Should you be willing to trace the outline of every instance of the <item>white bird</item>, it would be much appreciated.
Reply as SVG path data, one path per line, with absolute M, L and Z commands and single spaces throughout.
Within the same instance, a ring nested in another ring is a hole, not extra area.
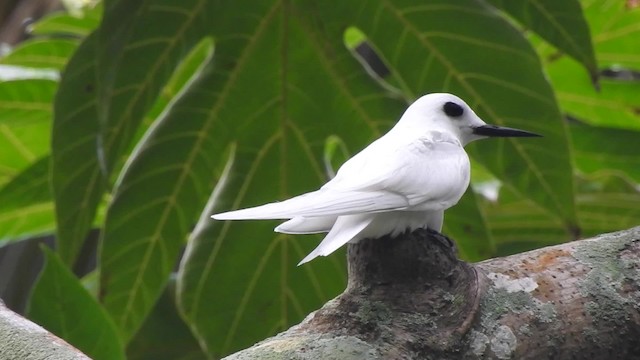
M 333 178 L 318 190 L 297 196 L 287 200 L 245 209 L 216 214 L 211 217 L 218 220 L 264 219 L 291 219 L 274 228 L 276 232 L 291 234 L 328 233 L 319 245 L 297 265 L 303 264 L 319 256 L 327 256 L 348 242 L 355 242 L 367 238 L 376 238 L 389 234 L 396 235 L 408 229 L 429 228 L 441 232 L 444 211 L 457 203 L 467 189 L 470 179 L 470 162 L 463 146 L 474 140 L 490 137 L 532 137 L 540 135 L 521 130 L 489 125 L 482 121 L 466 103 L 456 96 L 444 93 L 434 93 L 423 96 L 409 106 L 396 125 L 388 132 L 343 164 Z

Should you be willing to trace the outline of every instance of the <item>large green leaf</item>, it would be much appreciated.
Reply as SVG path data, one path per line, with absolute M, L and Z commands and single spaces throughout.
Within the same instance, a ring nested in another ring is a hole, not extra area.
M 166 47 L 156 42 L 146 43 L 142 54 L 138 36 L 154 35 L 146 23 L 136 23 L 132 29 L 122 31 L 122 44 L 118 44 L 116 34 L 110 34 L 112 41 L 121 46 L 128 44 L 116 60 L 125 62 L 126 66 L 119 67 L 126 74 L 114 77 L 112 71 L 102 71 L 102 79 L 96 79 L 98 70 L 95 66 L 95 58 L 104 54 L 95 52 L 95 48 L 104 49 L 98 42 L 97 35 L 90 36 L 74 57 L 75 64 L 68 66 L 62 83 L 64 95 L 83 90 L 83 97 L 58 99 L 56 103 L 60 117 L 73 117 L 78 120 L 62 120 L 55 122 L 69 124 L 76 128 L 75 133 L 66 131 L 62 124 L 59 131 L 54 130 L 54 138 L 60 137 L 60 141 L 56 143 L 54 153 L 61 153 L 67 156 L 60 159 L 58 168 L 54 165 L 54 186 L 59 205 L 57 209 L 59 224 L 58 238 L 61 244 L 61 256 L 67 261 L 72 261 L 93 219 L 102 194 L 106 188 L 111 169 L 132 140 L 145 112 L 153 105 L 157 94 L 171 74 L 168 68 L 174 66 L 186 50 L 186 43 L 179 37 L 185 35 L 178 32 L 165 39 L 170 46 Z M 100 34 L 110 29 L 109 24 L 122 24 L 117 13 L 110 18 Z M 166 8 L 158 6 L 151 8 L 150 13 L 162 18 Z M 167 24 L 161 19 L 153 18 L 154 29 L 162 28 Z M 81 147 L 76 139 L 73 147 L 68 146 L 66 137 L 85 140 Z M 146 51 L 151 51 L 147 45 L 161 52 L 156 56 L 148 56 Z M 138 12 L 128 13 L 129 22 L 135 22 Z M 188 26 L 190 19 L 177 19 L 178 23 Z M 105 136 L 105 122 L 109 123 L 109 136 Z M 66 106 L 74 106 L 82 111 L 70 111 Z M 85 120 L 83 126 L 77 127 L 75 121 Z M 76 69 L 77 63 L 87 64 L 82 69 Z M 82 206 L 67 206 L 69 200 Z M 139 67 L 134 69 L 132 65 L 140 62 Z M 146 9 L 144 4 L 133 5 Z M 131 86 L 134 82 L 142 85 Z M 108 51 L 116 51 L 110 46 Z M 115 79 L 105 83 L 105 79 Z M 72 190 L 71 186 L 82 191 Z M 111 142 L 117 140 L 117 146 Z M 179 85 L 175 91 L 181 90 Z M 169 91 L 169 96 L 175 95 Z M 57 158 L 54 154 L 54 164 Z M 67 168 L 78 169 L 73 171 Z M 164 105 L 168 103 L 165 98 Z
M 640 31 L 638 24 L 640 17 L 640 11 L 637 5 L 634 6 L 630 3 L 612 1 L 582 0 L 584 11 L 593 33 L 593 40 L 600 66 L 616 65 L 633 69 L 640 69 L 640 59 L 638 55 L 638 35 Z
M 621 79 L 602 78 L 600 91 L 593 88 L 588 77 L 584 75 L 578 65 L 565 57 L 558 58 L 550 55 L 551 51 L 542 45 L 537 48 L 542 56 L 547 59 L 546 68 L 555 89 L 563 110 L 589 124 L 636 130 L 640 129 L 640 82 Z M 637 25 L 640 21 L 640 11 L 636 9 L 626 9 L 624 2 L 596 1 L 583 1 L 585 13 L 594 33 L 593 40 L 598 61 L 601 67 L 614 70 L 640 70 L 640 58 L 638 54 L 640 29 Z
M 640 159 L 637 154 L 638 146 L 637 142 L 640 137 L 640 131 L 624 130 L 589 126 L 578 123 L 571 123 L 570 127 L 573 145 L 573 154 L 577 168 L 581 171 L 588 174 L 607 174 L 627 177 L 636 183 L 640 183 Z
M 153 128 L 136 149 L 118 184 L 113 204 L 109 209 L 103 237 L 101 257 L 103 269 L 101 273 L 101 287 L 105 306 L 113 315 L 125 338 L 131 337 L 147 315 L 160 293 L 175 262 L 189 225 L 183 222 L 182 233 L 172 230 L 171 237 L 162 233 L 163 223 L 175 215 L 162 210 L 156 206 L 159 201 L 173 202 L 177 193 L 165 193 L 160 200 L 156 198 L 150 202 L 145 201 L 137 203 L 141 213 L 131 213 L 129 205 L 139 197 L 121 196 L 130 185 L 126 183 L 137 165 L 134 160 L 143 153 L 157 130 Z M 122 137 L 133 137 L 136 126 L 131 124 L 142 122 L 143 109 L 164 119 L 172 113 L 171 107 L 178 97 L 200 74 L 204 65 L 211 61 L 213 51 L 212 40 L 205 40 L 195 47 L 179 67 L 178 63 L 188 44 L 194 44 L 202 38 L 194 35 L 191 27 L 203 24 L 194 19 L 201 15 L 201 1 L 191 4 L 182 3 L 179 7 L 152 6 L 140 9 L 140 23 L 135 25 L 128 33 L 123 33 L 126 62 L 121 65 L 117 63 L 103 65 L 127 73 L 138 67 L 151 67 L 156 69 L 144 74 L 143 78 L 136 76 L 122 77 L 105 87 L 135 91 L 122 98 L 118 89 L 108 104 L 109 110 L 114 117 L 105 119 L 105 139 L 118 132 Z M 123 238 L 120 223 L 135 218 L 143 213 L 149 216 L 144 224 L 133 225 L 139 230 Z M 161 40 L 146 28 L 150 22 L 173 28 Z M 168 66 L 178 67 L 174 75 L 164 89 L 165 94 L 150 103 L 159 93 L 158 84 L 166 80 Z M 120 139 L 112 138 L 115 142 L 110 145 L 105 143 L 105 151 L 118 152 L 116 148 L 125 145 Z M 157 166 L 152 173 L 160 173 L 166 170 L 166 164 L 153 159 Z M 167 24 L 166 15 L 175 13 L 191 15 L 171 18 L 171 25 Z M 145 197 L 161 184 L 156 184 L 138 194 Z M 148 53 L 155 53 L 156 63 L 148 65 Z M 130 247 L 133 241 L 136 249 L 124 254 L 121 249 Z M 170 156 L 163 160 L 174 159 L 175 149 L 166 149 Z M 197 212 L 197 200 L 191 197 L 190 203 Z M 138 56 L 141 45 L 145 50 L 145 57 Z M 169 221 L 185 221 L 179 217 Z M 142 87 L 130 86 L 142 82 Z M 207 197 L 206 193 L 201 196 L 202 202 Z M 134 262 L 131 256 L 140 256 Z M 188 163 L 185 169 L 190 170 Z
M 195 219 L 198 214 L 198 198 L 209 193 L 214 180 L 209 169 L 220 159 L 213 154 L 222 154 L 232 138 L 228 136 L 230 128 L 243 129 L 252 122 L 267 131 L 247 132 L 233 129 L 233 135 L 243 135 L 242 167 L 238 171 L 245 174 L 253 166 L 254 144 L 264 144 L 269 151 L 269 163 L 276 164 L 281 162 L 271 145 L 280 132 L 271 118 L 285 120 L 286 113 L 279 115 L 278 99 L 284 96 L 282 90 L 294 86 L 275 81 L 271 74 L 278 73 L 264 68 L 264 58 L 255 55 L 267 56 L 269 66 L 278 68 L 280 53 L 271 45 L 279 38 L 274 6 L 264 20 L 239 15 L 221 17 L 212 23 L 229 33 L 238 29 L 238 24 L 248 27 L 248 34 L 257 33 L 259 40 L 247 43 L 244 36 L 221 40 L 216 46 L 222 67 L 175 103 L 168 115 L 145 140 L 119 186 L 105 229 L 111 231 L 113 242 L 105 235 L 103 254 L 112 253 L 110 261 L 104 260 L 105 268 L 114 269 L 105 273 L 105 304 L 121 314 L 118 318 L 127 330 L 135 327 L 164 282 L 158 280 L 158 271 L 164 273 L 171 268 L 172 255 L 180 245 L 181 237 L 190 227 L 189 218 Z M 310 128 L 301 130 L 291 124 L 285 130 L 290 133 L 293 149 L 290 156 L 308 168 L 310 152 L 301 136 L 314 137 L 314 133 L 327 134 L 329 129 L 352 129 L 354 125 L 342 120 L 351 117 L 349 113 L 354 106 L 366 114 L 364 104 L 380 104 L 385 102 L 372 98 L 359 100 L 348 92 L 342 79 L 358 68 L 343 48 L 343 56 L 336 61 L 324 53 L 322 59 L 328 63 L 321 70 L 332 69 L 327 65 L 339 61 L 349 61 L 351 68 L 328 77 L 319 75 L 296 80 L 301 88 L 318 88 L 318 93 L 311 96 L 294 92 L 296 101 L 285 103 L 301 114 L 294 117 Z M 297 191 L 278 186 L 277 191 L 298 192 L 309 185 L 309 178 L 316 182 L 323 176 L 317 164 L 309 171 L 290 170 L 287 175 L 303 178 L 290 183 L 298 185 Z M 307 56 L 295 63 L 318 62 L 304 39 L 296 39 Z M 266 241 L 260 241 L 245 260 L 254 263 L 264 246 L 275 248 Z M 362 140 L 367 138 L 367 132 L 378 129 L 369 116 L 362 124 Z M 240 58 L 230 74 L 225 66 L 225 59 Z M 326 109 L 328 103 L 336 114 L 317 111 L 310 117 L 307 108 Z M 341 84 L 337 93 L 334 87 L 319 87 L 318 80 Z M 279 318 L 268 324 L 270 330 L 287 325 Z M 292 266 L 304 255 L 301 250 L 295 257 L 286 257 Z M 282 297 L 277 287 L 269 287 L 271 296 Z M 274 190 L 269 180 L 255 185 Z M 249 319 L 243 315 L 238 321 L 242 320 L 242 329 L 247 328 Z M 312 295 L 313 303 L 317 304 L 326 297 Z M 271 177 L 276 176 L 268 165 L 262 168 Z M 280 265 L 266 257 L 270 266 L 279 269 Z M 259 188 L 251 191 L 253 199 L 261 192 Z M 132 207 L 143 210 L 135 213 L 125 212 Z M 253 11 L 240 5 L 236 11 Z M 400 116 L 396 106 L 392 117 Z M 335 38 L 341 45 L 341 32 Z M 138 275 L 132 277 L 129 270 L 136 271 Z M 233 340 L 232 336 L 222 339 L 226 342 Z M 144 239 L 130 245 L 133 239 Z M 303 311 L 298 311 L 297 317 L 303 316 Z M 124 276 L 112 277 L 115 272 Z M 255 227 L 265 229 L 263 223 Z M 371 106 L 372 113 L 379 109 Z M 316 146 L 316 154 L 322 148 Z M 247 17 L 256 22 L 247 22 Z M 229 298 L 237 299 L 241 294 Z M 329 122 L 334 126 L 324 126 Z
M 183 60 L 179 63 L 171 77 L 158 96 L 153 106 L 146 115 L 145 124 L 149 125 L 159 118 L 163 116 L 163 112 L 169 109 L 171 103 L 181 96 L 181 94 L 189 88 L 190 82 L 195 81 L 206 66 L 212 56 L 214 49 L 213 38 L 206 37 L 201 40 Z M 139 142 L 135 141 L 136 145 Z
M 597 82 L 598 70 L 588 25 L 579 0 L 549 1 L 531 0 L 525 1 L 490 0 L 492 4 L 503 10 L 523 24 L 526 28 L 531 30 L 563 52 L 574 58 L 584 66 L 593 80 Z
M 104 162 L 105 154 L 102 148 L 99 116 L 104 109 L 99 108 L 98 93 L 103 86 L 98 76 L 95 60 L 98 55 L 99 37 L 94 33 L 86 38 L 66 67 L 54 105 L 55 113 L 52 137 L 52 181 L 58 226 L 57 231 L 58 250 L 64 262 L 73 263 L 96 214 L 97 208 L 109 182 L 109 174 Z M 68 23 L 74 24 L 76 30 L 82 32 L 93 23 L 94 18 L 80 24 L 64 16 L 51 23 L 45 31 L 55 32 L 57 27 L 63 27 Z
M 0 186 L 4 185 L 17 175 L 33 164 L 34 161 L 48 153 L 50 141 L 48 136 L 51 125 L 47 122 L 28 122 L 17 124 L 13 122 L 10 124 L 4 124 L 0 123 L 0 155 Z
M 578 210 L 579 228 L 573 229 L 573 233 L 564 228 L 557 217 L 551 216 L 534 203 L 507 189 L 501 189 L 498 202 L 482 201 L 481 207 L 491 228 L 497 247 L 497 255 L 502 256 L 576 239 L 632 227 L 639 225 L 640 209 L 638 203 L 640 195 L 634 183 L 629 182 L 627 177 L 620 177 L 615 173 L 603 171 L 585 176 L 577 177 L 577 189 L 576 202 Z
M 87 36 L 98 26 L 102 13 L 102 9 L 101 2 L 97 2 L 97 4 L 91 7 L 87 7 L 83 12 L 81 16 L 70 14 L 66 12 L 55 12 L 48 14 L 31 26 L 31 33 L 35 35 L 54 36 L 74 36 L 80 38 Z
M 158 360 L 204 360 L 206 357 L 193 335 L 180 316 L 175 301 L 175 282 L 173 278 L 156 304 L 140 330 L 127 346 L 127 360 L 145 360 L 149 359 Z
M 640 194 L 636 183 L 630 183 L 627 179 L 607 174 L 601 174 L 580 179 L 581 187 L 577 200 L 581 225 L 585 237 L 628 228 L 639 225 L 640 214 Z
M 43 202 L 41 203 L 35 203 L 24 205 L 18 208 L 8 207 L 2 207 L 0 210 L 0 247 L 12 242 L 29 239 L 52 233 L 55 229 L 54 206 L 53 202 Z
M 96 37 L 92 34 L 80 46 L 65 69 L 54 104 L 54 118 L 52 134 L 52 186 L 55 202 L 57 222 L 57 239 L 58 251 L 62 260 L 68 264 L 73 263 L 92 224 L 101 198 L 107 187 L 107 175 L 97 167 L 99 155 L 97 150 L 98 132 L 96 89 L 99 85 L 96 79 L 95 57 Z
M 640 107 L 640 81 L 619 80 L 602 78 L 599 91 L 590 86 L 589 81 L 581 72 L 579 66 L 567 59 L 559 59 L 547 65 L 548 72 L 556 90 L 558 98 L 564 111 L 592 125 L 603 127 L 612 127 L 624 129 L 640 130 L 640 115 L 638 111 Z
M 123 345 L 117 335 L 115 326 L 105 311 L 87 291 L 73 274 L 63 263 L 57 255 L 43 245 L 43 250 L 46 256 L 45 266 L 33 290 L 30 301 L 28 313 L 30 319 L 43 326 L 51 332 L 68 341 L 94 359 L 116 360 L 125 358 Z
M 51 182 L 54 199 L 57 225 L 57 243 L 60 256 L 66 263 L 73 263 L 78 252 L 93 221 L 101 198 L 106 188 L 106 174 L 92 171 L 91 164 L 98 162 L 97 140 L 98 136 L 97 109 L 95 92 L 98 87 L 94 62 L 96 42 L 95 36 L 89 36 L 76 50 L 73 56 L 67 63 L 54 102 L 54 112 L 51 139 Z M 100 17 L 100 7 L 86 11 L 85 16 L 77 17 L 66 14 L 56 14 L 50 15 L 34 25 L 34 34 L 51 36 L 72 34 L 83 36 L 96 26 Z
M 0 82 L 0 164 L 0 246 L 13 241 L 52 232 L 54 228 L 53 205 L 49 191 L 48 177 L 49 157 L 44 155 L 48 152 L 49 140 L 48 136 L 52 111 L 51 104 L 57 85 L 54 81 L 37 79 Z
M 98 32 L 99 40 L 97 59 L 98 69 L 101 85 L 98 89 L 100 134 L 100 145 L 103 155 L 101 166 L 109 172 L 121 155 L 127 149 L 144 117 L 156 100 L 158 95 L 171 76 L 176 65 L 201 38 L 206 28 L 202 18 L 203 8 L 208 1 L 200 0 L 178 3 L 167 0 L 158 2 L 146 1 L 114 1 L 104 16 L 103 22 Z
M 494 241 L 489 231 L 488 225 L 478 206 L 479 197 L 470 187 L 460 201 L 456 205 L 445 212 L 445 221 L 443 229 L 443 233 L 454 239 L 458 248 L 461 258 L 467 261 L 477 261 L 485 259 L 495 255 L 496 251 Z
M 49 68 L 58 70 L 62 69 L 77 47 L 78 41 L 69 39 L 36 39 L 23 43 L 14 49 L 0 60 L 0 63 L 5 64 L 36 68 Z
M 49 157 L 45 156 L 35 162 L 29 167 L 15 177 L 0 189 L 0 235 L 0 246 L 13 241 L 52 232 L 55 227 L 53 212 L 53 206 L 49 189 Z
M 30 80 L 20 80 L 0 82 L 0 125 L 20 126 L 34 122 L 50 122 L 52 117 L 52 103 L 57 87 L 57 83 L 51 80 L 34 79 Z
M 575 239 L 579 235 L 566 228 L 560 219 L 531 201 L 512 191 L 507 187 L 501 187 L 497 202 L 484 199 L 479 203 L 495 241 L 496 256 L 504 256 L 519 252 L 531 250 L 542 246 L 560 243 Z

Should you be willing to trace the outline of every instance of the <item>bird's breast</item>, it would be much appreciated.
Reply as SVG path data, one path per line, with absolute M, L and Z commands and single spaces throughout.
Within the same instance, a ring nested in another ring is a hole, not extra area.
M 422 211 L 444 209 L 451 207 L 457 203 L 468 187 L 470 179 L 470 165 L 468 156 L 459 143 L 444 141 L 440 142 L 427 139 L 415 143 L 411 152 L 412 159 L 411 164 L 399 172 L 396 185 L 405 193 L 410 194 L 410 202 L 413 209 Z

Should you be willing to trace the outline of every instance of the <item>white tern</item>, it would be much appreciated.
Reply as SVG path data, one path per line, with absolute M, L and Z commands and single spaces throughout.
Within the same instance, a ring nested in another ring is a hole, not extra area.
M 472 141 L 489 137 L 532 137 L 540 135 L 517 129 L 486 125 L 463 100 L 451 94 L 434 93 L 423 96 L 410 105 L 397 123 L 392 129 L 343 164 L 333 178 L 318 190 L 297 196 L 287 200 L 250 208 L 216 214 L 213 218 L 219 220 L 264 219 L 291 219 L 274 228 L 276 232 L 291 234 L 328 233 L 321 243 L 297 265 L 303 264 L 319 256 L 327 256 L 348 242 L 355 242 L 367 238 L 376 238 L 389 234 L 393 236 L 408 230 L 427 227 L 441 232 L 444 211 L 457 203 L 468 187 L 470 180 L 470 161 L 463 147 Z

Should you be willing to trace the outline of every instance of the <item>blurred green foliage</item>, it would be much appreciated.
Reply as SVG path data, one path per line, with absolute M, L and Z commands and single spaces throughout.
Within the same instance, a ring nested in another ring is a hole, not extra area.
M 531 130 L 545 136 L 535 141 L 504 139 L 473 144 L 468 149 L 473 161 L 472 187 L 458 205 L 446 212 L 444 232 L 456 240 L 463 258 L 475 261 L 634 226 L 640 217 L 639 171 L 635 142 L 640 136 L 640 10 L 634 2 L 606 1 L 521 2 L 464 0 L 416 1 L 261 1 L 151 0 L 143 1 L 107 0 L 81 14 L 52 13 L 33 26 L 33 36 L 0 60 L 0 246 L 41 235 L 56 233 L 56 252 L 46 251 L 47 263 L 32 295 L 29 317 L 98 359 L 180 359 L 219 358 L 287 328 L 343 290 L 347 281 L 342 252 L 298 268 L 294 265 L 320 241 L 319 236 L 287 236 L 271 232 L 276 222 L 213 222 L 208 216 L 214 212 L 283 199 L 319 187 L 344 160 L 390 128 L 409 102 L 427 92 L 453 92 L 467 101 L 486 122 Z M 83 282 L 70 273 L 90 228 L 101 229 L 97 269 Z M 370 45 L 385 68 L 377 74 L 358 49 Z

